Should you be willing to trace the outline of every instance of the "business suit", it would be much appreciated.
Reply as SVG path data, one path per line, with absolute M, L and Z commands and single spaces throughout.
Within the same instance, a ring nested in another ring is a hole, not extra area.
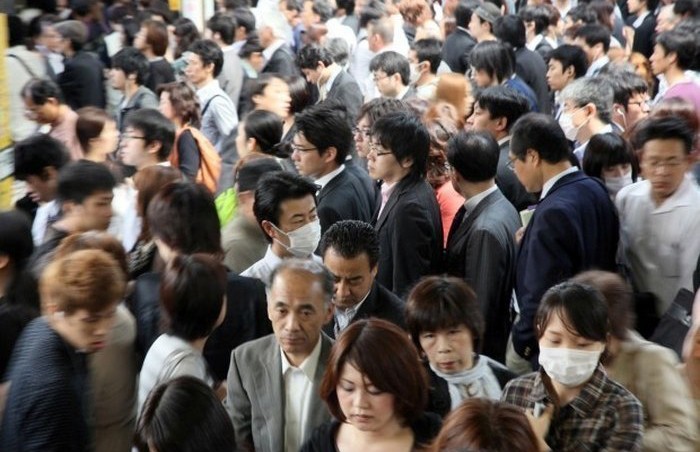
M 449 66 L 453 72 L 464 74 L 470 69 L 469 59 L 469 55 L 471 51 L 476 44 L 476 40 L 472 37 L 466 29 L 458 27 L 447 37 L 443 46 L 442 54 L 442 58 Z
M 508 199 L 518 212 L 528 208 L 528 207 L 537 203 L 537 198 L 533 195 L 527 192 L 515 174 L 515 172 L 508 167 L 509 157 L 508 158 L 510 138 L 502 142 L 499 146 L 500 151 L 496 177 L 496 182 L 504 196 Z
M 165 58 L 160 58 L 149 62 L 149 73 L 144 84 L 150 90 L 155 93 L 159 85 L 174 82 L 175 78 L 174 72 L 171 64 Z
M 446 270 L 448 274 L 464 279 L 476 293 L 486 325 L 482 343 L 482 353 L 500 362 L 504 362 L 507 340 L 510 329 L 509 315 L 511 298 L 515 275 L 516 249 L 514 241 L 515 234 L 520 226 L 519 216 L 515 209 L 497 188 L 485 197 L 463 221 L 464 207 L 460 209 L 451 228 L 446 249 Z
M 253 450 L 257 452 L 280 452 L 284 450 L 285 442 L 285 396 L 280 347 L 274 335 L 270 335 L 239 346 L 231 354 L 231 363 L 227 379 L 228 389 L 227 399 L 232 418 L 238 450 Z M 332 340 L 322 334 L 322 345 L 311 391 L 311 397 L 308 409 L 308 422 L 304 429 L 304 437 L 309 438 L 314 429 L 332 418 L 319 394 L 319 386 L 324 373 L 332 345 Z
M 244 72 L 242 67 L 242 63 L 237 53 L 234 48 L 230 47 L 223 51 L 224 59 L 222 69 L 217 78 L 222 89 L 229 97 L 238 110 L 239 99 L 241 95 L 244 77 Z
M 516 50 L 516 65 L 515 72 L 533 91 L 536 95 L 539 112 L 547 114 L 551 114 L 551 106 L 549 100 L 549 91 L 546 76 L 547 68 L 545 62 L 540 54 L 524 47 Z
M 267 314 L 267 306 L 264 285 L 259 280 L 239 276 L 228 272 L 226 294 L 227 310 L 223 323 L 213 331 L 204 348 L 203 354 L 216 380 L 225 380 L 228 369 L 231 350 L 243 343 L 269 334 L 273 331 Z M 161 334 L 160 327 L 161 316 L 159 299 L 161 274 L 156 273 L 146 273 L 136 280 L 130 308 L 137 322 L 137 346 L 143 357 L 157 337 Z
M 656 22 L 656 18 L 653 12 L 646 15 L 638 27 L 634 27 L 633 23 L 637 20 L 637 16 L 629 16 L 627 19 L 627 25 L 634 28 L 634 39 L 632 45 L 632 51 L 640 53 L 648 59 L 653 52 L 654 48 L 656 33 L 655 34 Z
M 372 222 L 379 236 L 380 254 L 377 281 L 389 290 L 400 297 L 404 297 L 413 284 L 424 276 L 439 273 L 442 266 L 443 236 L 440 210 L 433 190 L 423 178 L 416 179 L 409 175 L 397 183 L 380 214 L 378 207 Z
M 619 237 L 619 219 L 604 184 L 577 171 L 560 178 L 538 205 L 523 236 L 517 258 L 515 290 L 520 309 L 519 321 L 514 324 L 512 332 L 513 346 L 517 354 L 536 365 L 538 350 L 533 327 L 534 318 L 542 297 L 549 288 L 585 270 L 594 268 L 606 271 L 614 271 Z
M 356 120 L 363 102 L 362 94 L 359 85 L 352 75 L 343 70 L 341 70 L 334 80 L 325 98 L 322 102 L 334 102 L 344 106 L 347 111 L 349 121 L 354 122 Z
M 347 173 L 359 180 L 363 189 L 363 195 L 367 200 L 367 201 L 370 206 L 370 211 L 374 213 L 379 202 L 378 198 L 379 194 L 378 187 L 376 181 L 372 180 L 366 170 L 358 165 L 354 160 L 346 160 L 345 164 Z
M 404 303 L 395 295 L 382 286 L 375 280 L 366 299 L 364 301 L 351 321 L 350 324 L 356 321 L 369 318 L 377 318 L 386 320 L 402 328 L 405 328 L 404 311 Z M 327 323 L 323 328 L 324 333 L 335 340 L 335 317 L 331 322 Z
M 373 213 L 367 199 L 364 195 L 364 189 L 360 181 L 343 169 L 340 173 L 331 179 L 320 191 L 317 197 L 317 212 L 321 226 L 322 233 L 326 231 L 335 223 L 342 220 L 357 220 L 369 222 Z
M 296 65 L 293 53 L 287 44 L 284 44 L 276 50 L 265 64 L 262 70 L 263 73 L 275 73 L 283 76 L 300 75 Z
M 63 92 L 66 104 L 74 110 L 87 106 L 93 106 L 101 108 L 105 108 L 105 96 L 103 80 L 103 65 L 94 55 L 82 51 L 76 53 L 72 58 L 66 59 L 64 70 L 58 77 L 57 83 Z

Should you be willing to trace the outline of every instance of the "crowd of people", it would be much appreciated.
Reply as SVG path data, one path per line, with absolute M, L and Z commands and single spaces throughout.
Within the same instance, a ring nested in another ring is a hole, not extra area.
M 261 452 L 370 451 L 700 451 L 700 300 L 700 128 L 700 0 L 216 0 L 214 14 L 199 25 L 158 0 L 28 0 L 26 7 L 8 16 L 9 46 L 5 54 L 17 197 L 13 210 L 0 213 L 0 451 L 257 451 Z

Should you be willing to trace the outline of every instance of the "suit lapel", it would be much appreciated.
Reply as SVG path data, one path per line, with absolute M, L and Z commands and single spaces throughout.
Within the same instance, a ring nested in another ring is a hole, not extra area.
M 407 190 L 411 187 L 411 183 L 404 180 L 398 183 L 394 189 L 382 211 L 377 220 L 376 225 L 376 229 L 379 230 L 387 219 L 389 215 L 394 208 L 403 192 Z
M 372 285 L 372 287 L 366 299 L 362 304 L 356 314 L 353 320 L 356 319 L 361 319 L 370 317 L 376 310 L 377 302 L 378 304 L 379 289 L 377 281 L 375 280 Z
M 321 189 L 317 198 L 317 204 L 320 204 L 321 200 L 334 190 L 343 184 L 345 180 L 345 169 L 332 179 Z
M 330 419 L 329 413 L 324 401 L 320 398 L 320 385 L 323 378 L 330 353 L 333 343 L 331 339 L 322 333 L 322 339 L 321 350 L 319 356 L 319 360 L 316 369 L 312 389 L 312 396 L 310 400 L 308 424 L 305 427 L 304 437 L 308 439 L 315 428 Z
M 469 215 L 460 224 L 456 225 L 454 224 L 457 220 L 457 216 L 455 216 L 455 221 L 451 229 L 448 244 L 448 248 L 453 245 L 455 241 L 462 237 L 467 233 L 481 213 L 498 200 L 500 192 L 496 190 L 483 199 Z M 460 211 L 465 207 L 463 205 L 460 209 Z
M 268 423 L 270 436 L 269 442 L 271 450 L 281 450 L 284 446 L 285 401 L 286 401 L 282 374 L 281 352 L 278 343 L 273 336 L 271 345 L 266 352 L 267 358 L 261 387 L 263 390 L 261 395 L 266 399 L 263 404 L 263 411 L 267 413 L 266 418 Z M 275 439 L 279 439 L 283 443 L 279 444 L 274 444 Z

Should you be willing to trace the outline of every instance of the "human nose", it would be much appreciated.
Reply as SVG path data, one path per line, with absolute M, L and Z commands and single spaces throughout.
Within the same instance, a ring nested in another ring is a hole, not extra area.
M 342 298 L 344 298 L 350 295 L 350 288 L 348 283 L 342 280 L 336 284 L 335 288 L 336 292 L 336 296 Z
M 357 408 L 366 408 L 368 405 L 368 397 L 367 392 L 363 389 L 356 389 L 353 399 L 353 406 Z
M 297 315 L 295 313 L 291 313 L 286 317 L 284 326 L 287 331 L 295 331 L 299 328 L 299 323 Z
M 449 339 L 444 335 L 438 335 L 436 341 L 436 347 L 438 351 L 438 352 L 442 352 L 445 353 L 451 351 L 451 348 Z

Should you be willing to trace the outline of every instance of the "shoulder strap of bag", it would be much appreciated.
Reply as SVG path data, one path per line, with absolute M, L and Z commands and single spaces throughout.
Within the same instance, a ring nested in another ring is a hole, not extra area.
M 17 60 L 25 70 L 29 73 L 31 77 L 35 78 L 38 76 L 31 69 L 28 64 L 17 55 L 13 54 L 8 54 L 8 56 Z
M 206 112 L 208 109 L 212 101 L 218 97 L 222 97 L 222 95 L 221 94 L 217 94 L 213 96 L 205 103 L 205 104 L 202 110 L 201 116 L 203 117 Z

